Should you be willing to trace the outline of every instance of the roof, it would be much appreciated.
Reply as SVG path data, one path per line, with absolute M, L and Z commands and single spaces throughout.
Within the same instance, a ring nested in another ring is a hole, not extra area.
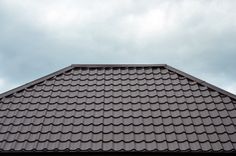
M 75 64 L 44 77 L 26 84 L 17 88 L 0 95 L 0 151 L 5 152 L 11 152 L 34 151 L 38 152 L 47 151 L 142 151 L 165 152 L 236 152 L 236 96 L 228 92 L 167 65 L 163 64 L 142 64 L 138 65 L 134 64 L 96 64 Z

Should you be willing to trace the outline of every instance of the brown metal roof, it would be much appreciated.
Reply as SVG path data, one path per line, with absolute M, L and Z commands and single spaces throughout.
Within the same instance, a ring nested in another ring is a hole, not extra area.
M 167 65 L 163 64 L 138 64 L 121 64 L 96 64 L 76 64 L 29 83 L 0 95 L 0 150 L 4 152 L 11 151 L 130 151 L 181 152 L 236 152 L 236 96 L 210 84 Z

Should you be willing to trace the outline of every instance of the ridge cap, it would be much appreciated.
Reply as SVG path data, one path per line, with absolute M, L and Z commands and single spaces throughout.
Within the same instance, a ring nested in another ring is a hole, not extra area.
M 89 67 L 87 68 L 94 67 L 164 67 L 167 65 L 165 64 L 71 64 L 72 67 Z

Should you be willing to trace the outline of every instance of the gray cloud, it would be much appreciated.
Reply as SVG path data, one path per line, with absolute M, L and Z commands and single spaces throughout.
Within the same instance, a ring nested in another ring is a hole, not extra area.
M 121 1 L 49 1 L 25 0 L 24 3 L 13 0 L 1 0 L 0 5 L 0 63 L 1 67 L 0 74 L 0 92 L 5 91 L 15 86 L 22 84 L 59 69 L 74 63 L 166 63 L 194 75 L 207 81 L 230 91 L 236 93 L 235 71 L 236 46 L 234 42 L 236 38 L 236 1 L 146 1 L 142 0 L 136 1 L 131 0 Z

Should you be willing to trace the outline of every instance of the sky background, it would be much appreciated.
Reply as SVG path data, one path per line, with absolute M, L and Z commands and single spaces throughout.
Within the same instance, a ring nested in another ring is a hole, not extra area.
M 153 64 L 167 64 L 195 76 L 232 93 L 236 94 L 236 0 L 193 0 L 161 0 L 86 0 L 82 1 L 76 0 L 0 0 L 0 93 L 29 82 L 72 64 L 96 64 L 100 63 L 105 64 L 121 63 L 136 64 L 148 63 Z

